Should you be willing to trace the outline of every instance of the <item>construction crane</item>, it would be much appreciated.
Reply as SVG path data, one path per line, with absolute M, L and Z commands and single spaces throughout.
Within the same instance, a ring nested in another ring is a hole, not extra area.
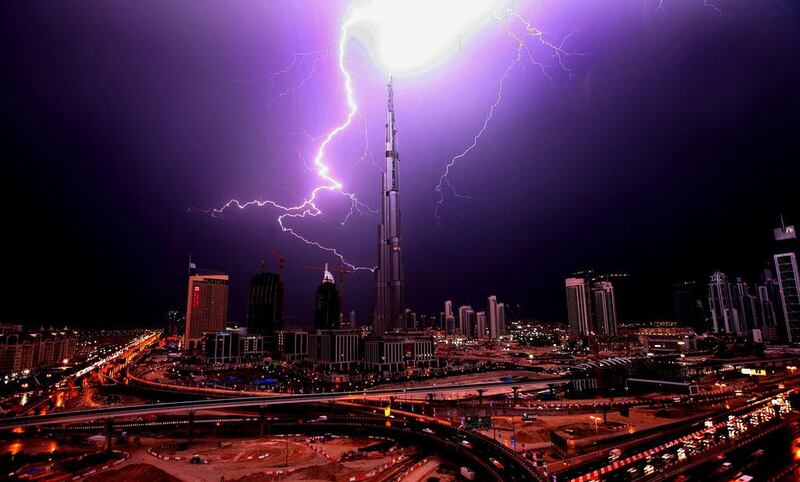
M 328 267 L 328 271 L 334 272 L 338 274 L 338 278 L 339 288 L 338 292 L 339 294 L 339 299 L 340 309 L 344 309 L 344 283 L 345 275 L 349 274 L 354 273 L 353 269 L 345 265 L 341 265 L 336 267 Z M 305 266 L 305 269 L 324 272 L 327 268 L 324 266 L 311 265 L 309 266 Z
M 272 256 L 276 258 L 278 261 L 278 272 L 279 278 L 282 282 L 282 278 L 285 265 L 286 258 L 278 252 L 275 250 L 272 251 Z

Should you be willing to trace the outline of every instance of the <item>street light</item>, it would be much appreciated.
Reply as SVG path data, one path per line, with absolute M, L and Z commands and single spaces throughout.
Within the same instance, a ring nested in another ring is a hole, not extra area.
M 594 443 L 596 446 L 596 457 L 600 456 L 599 455 L 599 450 L 598 435 L 599 437 L 598 428 L 598 423 L 601 419 L 601 417 L 600 417 L 592 415 L 591 414 L 590 419 L 592 419 L 594 423 L 596 436 L 595 437 Z

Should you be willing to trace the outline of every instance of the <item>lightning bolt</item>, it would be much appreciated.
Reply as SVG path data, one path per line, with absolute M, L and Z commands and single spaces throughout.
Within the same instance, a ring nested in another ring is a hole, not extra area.
M 326 149 L 337 136 L 351 125 L 358 111 L 358 106 L 355 99 L 351 76 L 345 65 L 345 50 L 349 36 L 348 31 L 352 19 L 348 19 L 342 26 L 338 43 L 338 67 L 342 76 L 346 95 L 347 113 L 344 119 L 322 136 L 311 165 L 306 164 L 301 152 L 297 151 L 306 166 L 313 170 L 322 181 L 321 185 L 315 187 L 301 203 L 296 205 L 286 205 L 270 200 L 254 200 L 243 202 L 233 198 L 220 207 L 207 209 L 189 208 L 189 212 L 198 211 L 217 217 L 223 216 L 227 211 L 235 209 L 243 210 L 252 207 L 270 207 L 282 212 L 275 218 L 282 231 L 291 235 L 308 245 L 330 253 L 339 259 L 342 264 L 355 271 L 362 270 L 374 271 L 374 267 L 358 266 L 348 261 L 338 249 L 308 238 L 299 233 L 289 224 L 290 220 L 319 216 L 323 212 L 318 204 L 321 193 L 327 192 L 346 198 L 350 201 L 350 209 L 340 224 L 344 225 L 355 213 L 376 212 L 359 200 L 355 194 L 344 190 L 342 183 L 333 176 L 330 168 L 326 161 Z M 324 58 L 326 50 L 295 54 L 291 63 L 285 68 L 270 75 L 271 82 L 281 75 L 292 72 L 303 59 L 313 55 L 315 59 L 309 72 L 299 84 L 278 94 L 271 103 L 300 89 L 313 75 L 317 62 Z M 308 133 L 304 132 L 307 138 L 313 139 Z
M 303 59 L 309 56 L 314 56 L 311 67 L 302 80 L 295 85 L 288 87 L 273 97 L 272 98 L 267 105 L 267 111 L 270 112 L 274 104 L 281 99 L 285 97 L 294 95 L 297 92 L 311 79 L 316 71 L 317 66 L 319 62 L 326 58 L 328 54 L 328 50 L 321 50 L 323 51 L 310 52 L 303 54 Z
M 712 0 L 703 0 L 703 6 L 714 11 L 717 14 L 724 17 L 730 17 L 734 18 L 734 16 L 730 14 L 725 12 Z M 664 7 L 665 0 L 658 0 L 656 11 L 662 14 L 662 15 L 666 15 L 666 10 Z
M 565 44 L 576 31 L 571 32 L 557 44 L 545 39 L 545 33 L 534 26 L 520 15 L 509 9 L 504 16 L 500 16 L 496 11 L 490 10 L 491 15 L 501 28 L 517 45 L 516 54 L 500 76 L 494 99 L 470 144 L 447 162 L 434 191 L 440 194 L 434 209 L 435 229 L 441 226 L 441 210 L 444 205 L 446 192 L 450 193 L 453 197 L 463 199 L 475 199 L 469 196 L 459 193 L 448 177 L 458 162 L 469 155 L 477 146 L 481 138 L 487 129 L 496 111 L 503 99 L 503 93 L 507 79 L 511 73 L 521 62 L 524 54 L 535 67 L 552 82 L 553 78 L 549 71 L 549 66 L 542 62 L 537 60 L 526 41 L 526 37 L 534 39 L 538 45 L 550 51 L 558 67 L 571 76 L 572 72 L 566 64 L 566 59 L 572 56 L 584 54 L 577 52 L 570 52 L 565 50 Z M 524 30 L 524 34 L 518 34 L 507 25 L 509 19 L 519 22 Z

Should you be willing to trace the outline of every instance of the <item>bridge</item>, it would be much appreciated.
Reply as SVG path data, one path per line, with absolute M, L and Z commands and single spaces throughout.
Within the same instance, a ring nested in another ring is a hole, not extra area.
M 504 381 L 397 388 L 374 389 L 359 391 L 240 397 L 220 399 L 211 399 L 156 403 L 128 406 L 119 406 L 94 409 L 51 413 L 43 415 L 18 417 L 0 420 L 0 430 L 16 428 L 57 424 L 85 422 L 99 419 L 108 420 L 123 417 L 135 417 L 180 412 L 194 412 L 200 410 L 228 409 L 247 407 L 266 407 L 272 405 L 327 402 L 362 399 L 368 397 L 399 397 L 411 393 L 435 393 L 503 387 L 514 388 L 532 388 L 541 386 L 546 379 L 534 381 Z

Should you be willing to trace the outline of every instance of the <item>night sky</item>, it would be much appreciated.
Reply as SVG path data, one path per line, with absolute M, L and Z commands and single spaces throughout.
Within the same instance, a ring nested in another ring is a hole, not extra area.
M 579 54 L 564 61 L 572 75 L 558 68 L 544 50 L 536 50 L 552 80 L 526 60 L 508 76 L 503 100 L 476 148 L 456 166 L 450 179 L 466 200 L 447 195 L 438 228 L 433 215 L 438 194 L 433 190 L 446 163 L 471 142 L 495 96 L 500 75 L 515 55 L 515 43 L 491 22 L 444 62 L 423 73 L 395 78 L 407 304 L 418 312 L 439 312 L 444 298 L 482 308 L 491 293 L 539 320 L 565 319 L 563 277 L 581 269 L 631 273 L 631 281 L 617 296 L 621 320 L 664 319 L 672 316 L 671 284 L 681 279 L 703 281 L 715 269 L 757 281 L 758 268 L 771 257 L 771 233 L 780 213 L 799 225 L 800 4 L 786 0 L 718 1 L 722 14 L 698 0 L 664 0 L 664 12 L 657 12 L 655 0 L 517 2 L 519 11 L 556 42 L 575 29 L 565 46 Z M 3 274 L 0 289 L 0 321 L 109 327 L 155 325 L 169 308 L 184 309 L 188 255 L 201 266 L 231 273 L 230 319 L 244 321 L 248 278 L 275 249 L 287 257 L 285 307 L 291 323 L 308 326 L 319 273 L 303 267 L 337 260 L 279 231 L 275 209 L 256 208 L 215 218 L 186 208 L 219 206 L 232 198 L 300 203 L 318 180 L 297 155 L 312 159 L 318 139 L 346 113 L 335 51 L 308 56 L 284 75 L 269 75 L 292 65 L 292 52 L 324 50 L 335 44 L 346 1 L 122 1 L 86 0 L 81 2 L 9 1 L 0 5 L 0 123 Z M 346 58 L 361 109 L 352 127 L 332 144 L 328 157 L 333 172 L 365 203 L 378 208 L 386 78 L 358 41 L 349 43 Z M 325 215 L 291 223 L 300 233 L 338 248 L 357 265 L 375 264 L 377 215 L 357 216 L 341 227 L 348 205 L 331 195 L 321 200 Z M 373 275 L 363 271 L 347 280 L 345 306 L 357 308 L 359 324 L 370 320 Z M 315 65 L 314 73 L 295 93 L 275 97 L 301 82 Z M 365 127 L 370 146 L 365 157 Z

